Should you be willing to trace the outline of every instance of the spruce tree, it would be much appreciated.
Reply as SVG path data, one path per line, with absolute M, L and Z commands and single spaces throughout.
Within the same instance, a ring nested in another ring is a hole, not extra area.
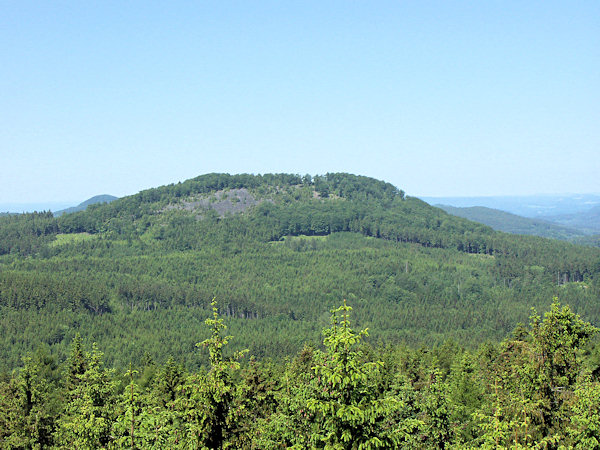
M 315 356 L 314 375 L 311 394 L 306 403 L 307 408 L 312 414 L 316 426 L 312 445 L 330 448 L 394 448 L 410 437 L 408 430 L 413 425 L 406 422 L 398 423 L 394 420 L 397 413 L 402 409 L 403 405 L 397 396 L 383 395 L 377 383 L 382 365 L 381 361 L 367 362 L 358 347 L 362 337 L 369 335 L 366 329 L 356 334 L 350 326 L 349 313 L 353 309 L 344 302 L 342 306 L 332 311 L 331 328 L 323 330 L 326 352 L 317 351 Z

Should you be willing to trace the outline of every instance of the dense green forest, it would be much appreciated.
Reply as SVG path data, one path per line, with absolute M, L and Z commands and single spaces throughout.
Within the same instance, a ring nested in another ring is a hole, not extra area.
M 321 346 L 308 344 L 290 359 L 252 359 L 247 350 L 231 353 L 225 324 L 214 301 L 212 316 L 206 319 L 208 338 L 196 344 L 210 359 L 206 368 L 190 372 L 172 358 L 160 366 L 147 354 L 141 364 L 124 371 L 107 370 L 97 344 L 86 348 L 78 334 L 72 341 L 68 360 L 61 366 L 44 348 L 24 357 L 22 369 L 0 378 L 0 447 L 13 449 L 38 448 L 250 448 L 262 449 L 297 448 L 456 448 L 557 448 L 600 449 L 600 353 L 589 344 L 598 329 L 583 321 L 568 308 L 554 303 L 542 319 L 534 310 L 527 326 L 519 325 L 511 336 L 499 344 L 485 344 L 470 352 L 450 340 L 440 347 L 412 349 L 403 345 L 366 345 L 367 329 L 356 333 L 351 326 L 351 307 L 345 304 L 331 311 L 330 325 L 324 328 Z
M 77 442 L 77 448 L 116 447 L 232 447 L 279 448 L 285 446 L 346 448 L 403 447 L 498 447 L 578 445 L 587 449 L 598 435 L 583 436 L 597 406 L 598 349 L 592 325 L 600 324 L 600 250 L 539 237 L 510 235 L 448 214 L 406 194 L 388 182 L 336 172 L 320 176 L 284 174 L 248 175 L 210 174 L 55 217 L 49 212 L 0 216 L 0 390 L 0 444 L 6 448 L 61 447 Z M 350 331 L 347 306 L 329 314 L 344 298 L 353 307 L 352 320 L 369 331 L 369 337 Z M 531 307 L 547 311 L 553 298 L 571 307 L 564 310 L 554 304 L 545 320 L 531 314 Z M 235 338 L 227 344 L 220 334 L 224 319 Z M 561 419 L 567 415 L 580 418 L 569 429 Z M 245 354 L 239 363 L 224 356 Z M 196 343 L 204 342 L 210 351 L 199 351 Z M 343 397 L 343 407 L 333 401 Z
M 79 332 L 85 345 L 95 341 L 105 351 L 108 367 L 123 368 L 140 364 L 146 353 L 162 364 L 171 356 L 192 370 L 208 363 L 194 352 L 195 334 L 210 308 L 211 299 L 217 297 L 221 314 L 228 318 L 232 333 L 241 338 L 233 346 L 248 348 L 255 357 L 293 355 L 307 342 L 318 342 L 321 329 L 328 323 L 328 311 L 346 297 L 353 306 L 357 322 L 372 330 L 372 342 L 437 345 L 451 338 L 471 349 L 488 340 L 499 341 L 519 322 L 526 322 L 531 307 L 545 309 L 554 295 L 595 325 L 600 320 L 600 250 L 542 238 L 510 235 L 451 215 L 409 196 L 389 183 L 365 177 L 337 173 L 314 177 L 289 174 L 245 175 L 208 174 L 180 183 L 152 189 L 105 204 L 92 204 L 84 211 L 54 217 L 48 212 L 0 217 L 0 370 L 11 370 L 19 365 L 23 355 L 43 345 L 62 362 L 67 358 L 70 340 Z

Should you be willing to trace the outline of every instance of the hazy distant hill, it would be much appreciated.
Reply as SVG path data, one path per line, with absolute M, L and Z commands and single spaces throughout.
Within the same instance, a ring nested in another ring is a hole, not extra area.
M 520 216 L 547 220 L 550 216 L 575 214 L 588 211 L 595 206 L 600 206 L 600 194 L 574 194 L 552 195 L 507 196 L 463 197 L 419 197 L 431 205 L 437 204 L 450 205 L 456 207 L 466 207 L 481 206 L 509 212 Z
M 464 218 L 487 225 L 496 230 L 516 234 L 532 235 L 557 239 L 570 240 L 581 237 L 586 236 L 584 232 L 542 220 L 523 217 L 500 210 L 480 206 L 468 207 L 456 207 L 445 205 L 435 205 L 452 215 Z
M 91 198 L 79 204 L 79 205 L 54 212 L 54 216 L 56 217 L 60 216 L 64 214 L 72 213 L 85 210 L 89 205 L 100 203 L 109 203 L 119 198 L 114 196 L 104 194 L 106 195 L 98 195 Z
M 545 217 L 543 219 L 566 226 L 583 230 L 588 230 L 595 233 L 600 233 L 600 204 L 586 211 L 570 214 L 554 215 Z

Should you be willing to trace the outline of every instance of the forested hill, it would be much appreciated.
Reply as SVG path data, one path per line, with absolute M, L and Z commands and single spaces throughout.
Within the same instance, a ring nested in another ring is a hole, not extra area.
M 143 191 L 136 195 L 124 198 L 109 205 L 93 206 L 86 212 L 62 218 L 59 223 L 61 233 L 97 233 L 106 231 L 133 238 L 147 233 L 153 225 L 160 224 L 160 233 L 180 231 L 186 222 L 193 225 L 180 234 L 182 249 L 194 247 L 192 242 L 183 243 L 194 235 L 199 222 L 205 222 L 213 230 L 231 228 L 233 222 L 244 229 L 244 239 L 251 237 L 261 241 L 274 241 L 288 235 L 323 235 L 343 231 L 354 231 L 366 235 L 390 240 L 421 243 L 426 246 L 440 247 L 455 246 L 468 251 L 480 251 L 477 238 L 464 240 L 465 232 L 485 236 L 492 232 L 489 228 L 453 218 L 415 198 L 405 198 L 404 192 L 390 184 L 370 178 L 345 174 L 330 174 L 315 177 L 284 174 L 269 174 L 261 176 L 245 175 L 209 174 L 181 183 Z M 228 238 L 237 238 L 234 232 Z
M 600 233 L 600 204 L 588 210 L 581 212 L 569 214 L 555 215 L 544 217 L 546 219 L 565 226 L 573 227 L 593 233 Z
M 105 195 L 99 195 L 92 197 L 76 206 L 57 211 L 54 212 L 54 216 L 58 217 L 58 216 L 71 213 L 85 210 L 89 206 L 93 204 L 102 203 L 109 203 L 117 199 L 117 197 L 109 195 L 103 194 Z
M 84 211 L 55 217 L 48 212 L 0 217 L 0 367 L 15 368 L 24 354 L 42 344 L 64 359 L 70 340 L 80 331 L 84 342 L 96 341 L 107 354 L 107 364 L 121 367 L 141 361 L 146 353 L 162 363 L 170 354 L 192 368 L 206 362 L 193 350 L 204 332 L 199 325 L 206 317 L 211 299 L 216 297 L 221 312 L 231 320 L 231 330 L 256 357 L 289 355 L 299 350 L 306 341 L 316 341 L 332 307 L 345 298 L 353 305 L 359 325 L 371 328 L 373 341 L 439 344 L 450 338 L 471 347 L 487 339 L 502 339 L 517 322 L 526 322 L 531 306 L 546 309 L 554 295 L 596 325 L 600 321 L 599 296 L 600 250 L 541 238 L 509 235 L 449 214 L 408 195 L 391 184 L 363 176 L 336 173 L 319 176 L 284 174 L 248 175 L 208 174 L 180 183 L 151 189 L 104 204 L 92 204 Z
M 452 216 L 415 198 L 405 196 L 404 192 L 388 183 L 370 178 L 339 173 L 316 177 L 284 174 L 248 175 L 208 174 L 180 183 L 143 191 L 135 195 L 116 200 L 109 204 L 92 204 L 84 211 L 51 220 L 48 214 L 25 215 L 6 221 L 5 233 L 25 221 L 33 236 L 43 238 L 33 240 L 28 249 L 28 236 L 2 239 L 1 253 L 29 254 L 42 250 L 44 254 L 52 253 L 53 245 L 43 247 L 42 242 L 54 239 L 57 234 L 70 235 L 82 233 L 111 240 L 141 241 L 151 247 L 172 250 L 200 250 L 208 241 L 225 245 L 278 241 L 287 236 L 323 236 L 338 232 L 353 232 L 390 241 L 415 243 L 425 247 L 450 248 L 461 252 L 505 256 L 515 253 L 532 261 L 547 264 L 549 257 L 560 251 L 564 260 L 553 263 L 552 272 L 568 273 L 569 279 L 579 281 L 596 270 L 592 251 L 588 263 L 583 264 L 575 254 L 588 251 L 550 241 L 514 237 L 494 232 L 490 227 Z M 574 257 L 564 259 L 569 253 Z

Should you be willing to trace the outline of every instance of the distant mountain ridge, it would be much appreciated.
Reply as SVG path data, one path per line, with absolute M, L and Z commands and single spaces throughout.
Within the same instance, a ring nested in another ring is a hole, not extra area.
M 542 217 L 546 220 L 566 226 L 596 233 L 600 233 L 600 205 L 597 205 L 586 211 L 570 214 L 565 214 L 548 216 Z
M 109 203 L 119 198 L 111 195 L 104 194 L 95 196 L 83 202 L 76 206 L 57 211 L 53 213 L 56 218 L 62 215 L 81 211 L 86 210 L 88 206 L 99 203 Z
M 446 205 L 435 205 L 450 214 L 484 224 L 489 226 L 496 230 L 514 234 L 518 234 L 531 235 L 556 239 L 567 240 L 572 240 L 586 236 L 589 234 L 577 229 L 571 228 L 543 220 L 524 217 L 500 210 L 481 206 L 465 207 L 457 207 Z
M 550 218 L 557 215 L 576 214 L 586 212 L 595 207 L 600 205 L 600 194 L 549 194 L 545 195 L 507 196 L 454 197 L 418 197 L 430 204 L 440 204 L 458 207 L 469 207 L 480 206 L 504 211 L 521 216 L 531 218 L 540 218 L 544 220 L 556 222 Z

